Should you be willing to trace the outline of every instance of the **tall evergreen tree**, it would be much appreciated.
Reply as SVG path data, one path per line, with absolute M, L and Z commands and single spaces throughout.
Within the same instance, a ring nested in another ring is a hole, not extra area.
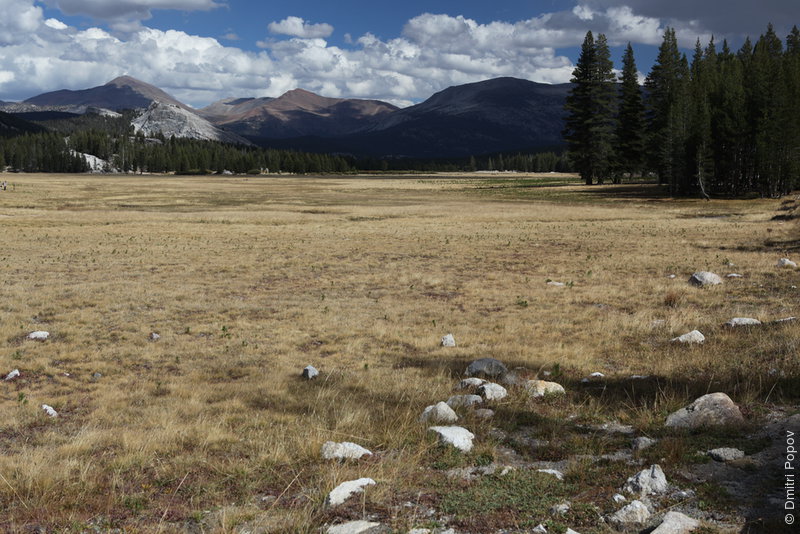
M 629 42 L 623 57 L 623 66 L 620 78 L 621 84 L 619 99 L 618 125 L 616 134 L 617 144 L 616 156 L 618 172 L 628 172 L 631 176 L 642 171 L 644 152 L 644 139 L 645 135 L 644 106 L 632 47 Z

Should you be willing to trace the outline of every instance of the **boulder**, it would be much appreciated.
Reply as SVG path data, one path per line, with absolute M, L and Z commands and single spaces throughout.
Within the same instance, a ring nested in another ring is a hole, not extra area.
M 447 334 L 441 338 L 441 346 L 444 347 L 456 347 L 456 342 L 453 335 L 451 334 Z
M 662 522 L 651 534 L 687 534 L 700 526 L 699 522 L 679 512 L 671 511 L 666 513 Z
M 487 382 L 482 379 L 475 377 L 470 377 L 460 381 L 460 382 L 456 389 L 460 390 L 471 389 L 475 389 Z
M 379 523 L 360 520 L 357 521 L 352 521 L 329 527 L 326 532 L 326 534 L 377 534 L 387 532 L 389 531 Z
M 50 334 L 46 331 L 35 331 L 28 334 L 27 339 L 31 340 L 40 341 L 44 341 L 48 339 Z
M 633 440 L 632 445 L 632 451 L 636 452 L 644 450 L 652 446 L 656 443 L 656 440 L 647 437 L 641 436 L 643 437 L 638 437 Z
M 450 397 L 446 402 L 447 405 L 454 409 L 459 408 L 468 408 L 483 402 L 483 398 L 477 395 L 455 395 Z
M 777 262 L 776 266 L 782 268 L 793 268 L 791 269 L 797 268 L 797 264 L 793 261 L 788 259 L 789 258 L 782 258 Z
M 496 400 L 500 400 L 508 396 L 507 390 L 502 386 L 498 384 L 494 383 L 485 383 L 478 388 L 477 393 L 481 396 L 488 401 Z
M 644 524 L 650 517 L 650 512 L 644 504 L 640 500 L 635 500 L 630 503 L 615 513 L 610 517 L 611 523 L 620 526 L 625 526 L 635 524 Z
M 733 328 L 745 326 L 755 326 L 763 324 L 759 320 L 752 318 L 735 317 L 725 323 L 725 327 Z
M 726 278 L 734 279 L 743 278 L 743 275 L 738 273 L 730 273 L 726 275 Z
M 525 386 L 531 398 L 538 398 L 546 395 L 565 394 L 564 387 L 557 383 L 540 380 L 529 380 Z
M 705 340 L 705 336 L 701 332 L 697 330 L 692 331 L 672 339 L 670 341 L 674 343 L 695 344 L 702 344 Z
M 565 283 L 556 281 L 548 281 L 547 284 L 548 286 L 557 287 L 565 287 L 566 285 Z
M 477 377 L 498 378 L 508 373 L 508 370 L 504 364 L 498 360 L 493 358 L 481 358 L 470 363 L 464 374 L 471 377 Z
M 665 493 L 668 489 L 668 483 L 664 474 L 660 466 L 656 464 L 648 468 L 641 471 L 628 479 L 623 487 L 623 491 L 643 497 L 648 495 Z
M 688 282 L 693 285 L 700 287 L 710 286 L 714 285 L 718 285 L 722 283 L 722 279 L 716 274 L 711 272 L 705 271 L 700 271 L 695 273 L 689 278 Z
M 4 379 L 5 381 L 9 381 L 20 376 L 20 372 L 18 369 L 14 369 L 6 375 Z
M 621 504 L 627 501 L 626 497 L 618 493 L 612 496 L 612 498 L 613 502 L 617 504 Z
M 303 369 L 301 376 L 306 379 L 309 380 L 316 378 L 319 374 L 319 371 L 313 366 L 309 365 Z
M 421 422 L 440 423 L 453 423 L 458 420 L 458 416 L 452 408 L 446 402 L 438 402 L 437 404 L 426 407 L 421 415 L 419 419 Z
M 707 451 L 707 454 L 714 460 L 720 462 L 725 462 L 737 460 L 745 457 L 745 453 L 739 449 L 733 448 L 724 447 Z
M 41 407 L 44 412 L 49 416 L 54 418 L 59 416 L 56 410 L 50 406 L 46 404 L 42 404 Z
M 555 505 L 550 508 L 550 514 L 556 516 L 562 516 L 567 514 L 571 509 L 571 504 L 568 502 L 565 502 Z
M 464 452 L 468 452 L 472 449 L 473 445 L 472 441 L 475 437 L 473 433 L 462 427 L 456 426 L 434 426 L 429 428 L 429 431 L 433 431 L 439 435 L 440 444 L 450 445 Z
M 151 332 L 149 335 L 149 340 L 152 341 L 157 341 L 162 337 L 156 332 Z
M 343 503 L 354 494 L 363 492 L 365 487 L 371 485 L 375 485 L 376 483 L 372 478 L 361 478 L 356 480 L 344 482 L 342 483 L 330 492 L 326 500 L 326 506 L 337 506 Z
M 359 459 L 364 456 L 372 455 L 372 452 L 361 446 L 351 442 L 344 442 L 338 443 L 329 441 L 322 444 L 321 454 L 324 459 Z
M 560 471 L 553 469 L 537 469 L 537 472 L 550 475 L 555 477 L 559 480 L 563 480 L 564 476 L 564 474 Z
M 669 415 L 666 421 L 666 427 L 694 428 L 705 426 L 734 425 L 741 424 L 744 419 L 738 407 L 725 393 L 718 392 L 705 395 L 697 399 L 688 406 Z

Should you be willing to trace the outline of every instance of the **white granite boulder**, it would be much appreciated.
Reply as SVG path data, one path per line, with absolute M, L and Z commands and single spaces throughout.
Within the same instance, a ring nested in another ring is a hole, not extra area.
M 454 409 L 459 408 L 468 408 L 483 403 L 483 398 L 478 395 L 473 395 L 470 394 L 466 395 L 455 395 L 450 397 L 446 402 L 447 405 Z
M 725 462 L 737 460 L 745 457 L 745 452 L 735 448 L 724 447 L 710 450 L 706 453 L 714 460 L 720 462 Z
M 363 492 L 365 487 L 377 484 L 372 478 L 361 478 L 356 480 L 344 482 L 342 483 L 330 492 L 326 500 L 326 506 L 337 506 L 343 503 L 354 494 Z
M 487 382 L 482 379 L 475 377 L 470 377 L 464 379 L 460 381 L 456 389 L 461 390 L 469 390 L 476 389 Z
M 458 416 L 452 408 L 446 402 L 438 402 L 437 404 L 426 407 L 421 415 L 419 420 L 422 422 L 439 423 L 453 423 L 458 420 Z
M 691 284 L 696 286 L 701 287 L 716 285 L 722 284 L 722 279 L 716 274 L 711 272 L 705 271 L 699 271 L 692 274 L 688 281 Z
M 643 497 L 648 495 L 665 493 L 668 489 L 668 483 L 664 474 L 660 466 L 656 464 L 641 471 L 628 479 L 623 487 L 623 491 Z
M 50 335 L 48 331 L 35 331 L 28 334 L 27 339 L 37 341 L 44 341 L 48 339 Z
M 741 424 L 744 420 L 739 407 L 724 393 L 718 392 L 705 395 L 697 399 L 689 405 L 669 415 L 665 423 L 667 427 L 695 428 L 709 426 L 732 425 Z
M 329 527 L 326 532 L 326 534 L 375 534 L 382 533 L 387 531 L 380 523 L 361 520 L 352 521 Z
M 301 376 L 307 380 L 311 380 L 315 378 L 319 375 L 319 371 L 314 367 L 310 365 L 303 369 Z
M 469 452 L 473 446 L 472 440 L 474 439 L 475 435 L 463 427 L 455 426 L 433 426 L 428 429 L 438 434 L 440 443 L 447 445 L 451 445 L 463 452 Z
M 4 381 L 10 381 L 20 376 L 20 372 L 18 369 L 14 369 L 5 376 Z
M 693 344 L 702 344 L 705 340 L 705 336 L 701 332 L 697 330 L 692 331 L 672 339 L 670 341 L 674 343 Z
M 500 400 L 508 396 L 507 388 L 495 383 L 485 383 L 478 388 L 477 393 L 487 401 Z
M 59 416 L 57 415 L 59 415 L 56 410 L 52 407 L 46 404 L 42 404 L 41 407 L 44 412 L 49 416 L 54 418 Z
M 758 320 L 753 318 L 735 317 L 726 322 L 724 326 L 731 328 L 741 327 L 748 326 L 757 326 L 763 324 Z
M 441 338 L 441 342 L 440 343 L 442 347 L 456 347 L 456 342 L 454 337 L 453 334 L 447 334 Z
M 643 436 L 641 436 L 634 439 L 632 443 L 632 449 L 635 453 L 646 449 L 656 444 L 656 440 Z
M 327 460 L 330 459 L 359 459 L 364 456 L 372 455 L 372 452 L 357 444 L 350 442 L 343 442 L 339 443 L 328 441 L 323 444 L 321 450 L 322 457 Z
M 479 377 L 498 378 L 503 376 L 508 373 L 508 370 L 504 364 L 498 360 L 493 358 L 481 358 L 470 363 L 464 374 L 471 377 Z
M 623 526 L 638 524 L 644 524 L 649 518 L 651 514 L 645 505 L 640 500 L 635 500 L 630 503 L 619 510 L 610 517 L 612 524 Z
M 525 387 L 531 397 L 536 398 L 543 397 L 547 395 L 565 394 L 564 388 L 559 383 L 540 380 L 530 380 L 526 383 Z
M 700 522 L 679 512 L 670 511 L 666 513 L 662 522 L 651 534 L 688 534 L 700 526 Z
M 782 258 L 777 262 L 776 266 L 782 268 L 790 268 L 794 269 L 797 268 L 797 263 L 787 258 Z

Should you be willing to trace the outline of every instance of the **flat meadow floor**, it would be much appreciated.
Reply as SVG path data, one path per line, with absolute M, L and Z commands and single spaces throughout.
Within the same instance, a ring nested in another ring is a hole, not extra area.
M 792 208 L 794 200 L 673 200 L 661 196 L 656 186 L 584 186 L 566 175 L 502 175 L 370 177 L 181 177 L 6 174 L 10 187 L 0 195 L 0 374 L 19 369 L 21 376 L 0 386 L 0 530 L 11 532 L 40 527 L 50 532 L 239 532 L 244 524 L 254 532 L 317 532 L 321 525 L 372 516 L 397 530 L 442 524 L 441 516 L 419 510 L 445 511 L 460 532 L 485 532 L 548 521 L 547 508 L 510 510 L 490 504 L 473 509 L 455 497 L 473 489 L 442 474 L 453 466 L 478 465 L 498 458 L 501 444 L 491 428 L 537 427 L 550 442 L 547 460 L 614 449 L 616 438 L 581 437 L 565 424 L 616 421 L 634 426 L 639 434 L 660 435 L 665 415 L 709 391 L 728 392 L 754 426 L 775 406 L 797 411 L 800 324 L 735 332 L 721 327 L 731 317 L 756 317 L 764 322 L 798 314 L 800 272 L 776 268 L 779 257 L 798 257 L 798 221 L 772 219 Z M 498 404 L 492 423 L 466 416 L 464 424 L 477 435 L 475 451 L 463 456 L 441 449 L 418 418 L 424 407 L 449 397 L 469 361 L 492 356 L 531 379 L 547 371 L 568 390 L 565 398 L 536 403 L 517 390 Z M 364 476 L 378 481 L 357 503 L 330 510 L 323 505 L 327 493 L 340 482 Z M 376 453 L 369 460 L 339 464 L 319 458 L 323 441 L 355 441 Z M 691 287 L 686 279 L 698 269 L 745 276 L 708 290 Z M 617 487 L 600 485 L 574 499 L 601 508 Z M 700 347 L 674 346 L 669 339 L 697 328 L 708 337 Z M 692 436 L 672 436 L 671 449 L 657 452 L 679 463 Z M 577 514 L 564 520 L 583 534 L 606 529 Z M 311 382 L 299 378 L 304 366 L 313 364 L 322 374 Z M 28 332 L 50 331 L 46 342 L 27 341 Z M 452 332 L 458 347 L 440 348 L 440 338 Z M 580 382 L 592 372 L 604 372 L 602 384 Z M 40 405 L 50 404 L 60 416 L 47 417 Z M 566 482 L 586 488 L 579 472 Z

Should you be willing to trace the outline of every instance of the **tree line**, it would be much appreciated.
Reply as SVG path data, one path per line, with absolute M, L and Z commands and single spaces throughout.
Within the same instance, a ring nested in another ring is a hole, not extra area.
M 741 195 L 752 193 L 770 197 L 780 196 L 800 186 L 800 32 L 795 26 L 787 37 L 785 46 L 770 24 L 754 45 L 749 38 L 735 54 L 725 40 L 719 51 L 713 38 L 703 47 L 698 39 L 691 61 L 679 49 L 674 29 L 666 29 L 656 61 L 641 88 L 639 84 L 632 46 L 628 43 L 619 80 L 614 72 L 606 37 L 587 32 L 571 81 L 575 84 L 566 101 L 566 126 L 564 135 L 574 167 L 587 184 L 620 181 L 623 177 L 654 174 L 672 195 Z

